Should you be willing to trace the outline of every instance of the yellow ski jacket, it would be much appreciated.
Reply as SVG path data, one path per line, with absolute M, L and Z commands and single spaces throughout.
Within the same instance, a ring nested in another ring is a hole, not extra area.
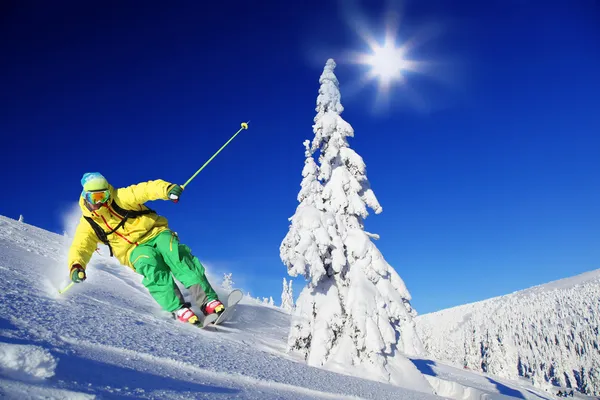
M 80 196 L 79 205 L 82 211 L 82 216 L 77 227 L 69 252 L 68 259 L 69 270 L 74 264 L 79 264 L 85 269 L 88 263 L 101 240 L 85 217 L 91 218 L 105 233 L 109 233 L 121 223 L 124 216 L 119 214 L 116 210 L 150 210 L 143 204 L 149 201 L 162 199 L 168 200 L 168 189 L 172 184 L 162 180 L 154 180 L 116 189 L 109 185 L 111 195 L 109 201 L 97 210 L 88 210 L 84 198 Z M 113 255 L 118 259 L 120 263 L 135 270 L 129 259 L 131 252 L 136 246 L 153 238 L 169 227 L 167 219 L 155 213 L 151 213 L 132 218 L 128 218 L 124 224 L 113 233 L 107 236 Z

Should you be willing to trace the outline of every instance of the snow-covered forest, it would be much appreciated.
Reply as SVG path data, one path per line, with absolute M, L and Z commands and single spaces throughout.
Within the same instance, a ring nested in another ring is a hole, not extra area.
M 583 393 L 596 396 L 600 395 L 600 269 L 571 278 L 517 292 L 507 295 L 416 317 L 418 332 L 429 355 L 437 359 L 448 361 L 468 369 L 485 372 L 512 379 L 526 378 L 539 387 L 557 386 L 574 389 Z

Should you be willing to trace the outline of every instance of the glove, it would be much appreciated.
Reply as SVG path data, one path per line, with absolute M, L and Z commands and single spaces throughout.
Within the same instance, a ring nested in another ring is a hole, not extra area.
M 183 191 L 182 187 L 176 184 L 173 184 L 169 187 L 168 192 L 168 197 L 175 202 L 176 202 L 180 199 L 179 198 Z
M 86 279 L 86 275 L 85 271 L 82 266 L 78 264 L 74 264 L 71 268 L 70 273 L 71 280 L 76 283 L 78 283 L 82 282 Z

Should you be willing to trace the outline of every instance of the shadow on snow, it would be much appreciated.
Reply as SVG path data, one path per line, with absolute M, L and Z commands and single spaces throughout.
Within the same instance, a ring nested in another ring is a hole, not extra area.
M 419 371 L 423 374 L 431 376 L 436 377 L 437 375 L 433 369 L 432 367 L 436 366 L 436 363 L 434 361 L 425 359 L 410 359 Z
M 172 391 L 182 394 L 186 392 L 197 393 L 215 393 L 235 395 L 240 390 L 194 382 L 156 375 L 152 373 L 122 367 L 98 361 L 71 355 L 60 355 L 55 375 L 51 380 L 56 381 L 77 382 L 80 386 L 78 390 L 91 392 L 106 391 L 101 398 L 110 398 L 114 399 L 131 398 L 131 395 L 115 393 L 111 393 L 109 388 L 119 389 L 123 392 L 141 392 L 147 394 L 154 391 Z
M 97 395 L 102 392 L 101 399 L 130 399 L 134 396 L 139 395 L 145 396 L 152 392 L 161 391 L 173 391 L 179 394 L 188 393 L 218 393 L 232 396 L 238 394 L 240 390 L 177 379 L 153 374 L 151 370 L 147 371 L 141 371 L 81 357 L 73 354 L 73 350 L 69 345 L 64 349 L 57 348 L 44 340 L 28 337 L 27 333 L 19 330 L 12 322 L 4 318 L 0 318 L 0 329 L 9 334 L 0 334 L 0 343 L 4 343 L 16 345 L 33 345 L 48 349 L 57 362 L 54 376 L 44 380 L 38 380 L 28 381 L 27 384 L 44 388 L 48 385 L 65 390 L 74 390 Z
M 522 393 L 518 390 L 509 387 L 503 384 L 488 377 L 486 379 L 491 383 L 495 385 L 499 393 L 508 396 L 517 398 L 526 399 L 525 398 Z

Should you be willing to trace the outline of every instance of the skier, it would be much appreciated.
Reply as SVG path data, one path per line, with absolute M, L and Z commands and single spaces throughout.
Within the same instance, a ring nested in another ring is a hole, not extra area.
M 114 189 L 100 173 L 84 173 L 81 182 L 83 188 L 79 202 L 82 213 L 69 253 L 68 261 L 71 280 L 78 284 L 86 279 L 86 266 L 100 241 L 109 247 L 110 255 L 116 257 L 121 263 L 144 276 L 142 282 L 156 302 L 165 310 L 172 313 L 179 321 L 194 324 L 200 324 L 198 317 L 191 309 L 191 304 L 185 302 L 174 280 L 173 276 L 189 289 L 201 311 L 206 315 L 214 313 L 221 314 L 225 308 L 205 276 L 205 269 L 198 259 L 192 254 L 189 247 L 180 243 L 177 234 L 170 230 L 166 219 L 144 205 L 147 201 L 158 200 L 178 199 L 184 189 L 180 186 L 160 179 Z

